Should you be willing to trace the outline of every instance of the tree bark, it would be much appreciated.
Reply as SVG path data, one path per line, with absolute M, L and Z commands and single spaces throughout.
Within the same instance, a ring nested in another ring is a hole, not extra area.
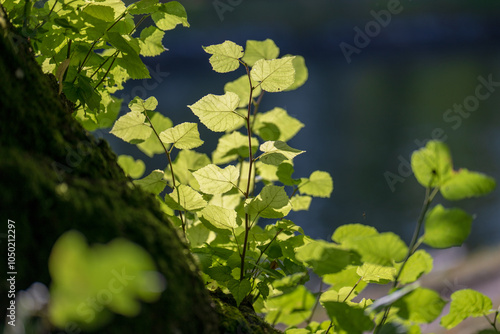
M 58 93 L 56 79 L 43 74 L 32 54 L 29 44 L 9 23 L 0 5 L 0 202 L 2 225 L 0 239 L 2 258 L 2 276 L 7 271 L 6 254 L 7 250 L 6 229 L 8 219 L 15 221 L 16 249 L 16 291 L 24 290 L 36 281 L 50 286 L 48 258 L 55 241 L 65 232 L 73 229 L 82 232 L 90 243 L 106 243 L 117 237 L 124 237 L 143 247 L 154 259 L 159 272 L 166 278 L 167 286 L 159 301 L 151 304 L 142 303 L 141 313 L 137 317 L 131 318 L 115 315 L 112 322 L 98 331 L 104 333 L 270 333 L 275 331 L 251 311 L 243 313 L 224 299 L 209 295 L 199 274 L 198 268 L 185 243 L 163 213 L 154 197 L 133 186 L 117 164 L 115 155 L 104 140 L 97 140 L 77 123 L 72 116 L 71 103 Z M 0 287 L 2 318 L 7 306 L 8 284 L 2 279 Z M 51 332 L 61 332 L 65 329 L 49 328 Z

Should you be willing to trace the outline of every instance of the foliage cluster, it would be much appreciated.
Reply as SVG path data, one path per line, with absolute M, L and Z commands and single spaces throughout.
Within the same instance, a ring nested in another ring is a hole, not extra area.
M 222 133 L 211 156 L 193 151 L 203 144 L 196 123 L 173 124 L 171 120 L 156 110 L 158 103 L 154 96 L 144 100 L 137 97 L 129 103 L 130 111 L 116 120 L 122 101 L 112 95 L 129 79 L 147 78 L 150 74 L 139 56 L 156 56 L 165 50 L 162 44 L 164 32 L 178 25 L 189 26 L 184 8 L 176 0 L 161 5 L 157 0 L 141 0 L 126 7 L 121 0 L 88 1 L 80 0 L 52 0 L 33 3 L 29 1 L 5 0 L 2 4 L 23 34 L 31 39 L 33 49 L 42 68 L 58 79 L 60 91 L 75 103 L 75 117 L 89 130 L 112 126 L 111 133 L 138 148 L 147 155 L 165 154 L 167 165 L 143 177 L 145 164 L 128 156 L 120 156 L 118 162 L 132 179 L 131 186 L 140 187 L 155 196 L 166 214 L 178 227 L 199 263 L 207 288 L 231 294 L 238 305 L 250 305 L 270 323 L 288 325 L 287 333 L 361 333 L 372 330 L 376 333 L 420 333 L 420 325 L 429 323 L 438 318 L 447 302 L 436 292 L 419 286 L 418 279 L 433 269 L 432 255 L 419 247 L 424 244 L 432 248 L 447 248 L 461 245 L 470 233 L 473 217 L 461 209 L 430 204 L 438 194 L 450 201 L 485 195 L 495 189 L 495 181 L 486 175 L 464 169 L 454 170 L 448 147 L 442 142 L 432 141 L 412 155 L 411 164 L 415 177 L 425 190 L 425 197 L 412 240 L 408 245 L 393 232 L 380 232 L 369 226 L 358 224 L 343 225 L 335 230 L 330 241 L 316 240 L 304 234 L 303 229 L 286 217 L 292 211 L 308 210 L 313 197 L 329 197 L 334 188 L 331 176 L 326 171 L 314 171 L 307 177 L 295 176 L 293 159 L 306 152 L 286 144 L 304 125 L 279 106 L 265 112 L 258 109 L 266 94 L 295 90 L 306 82 L 308 75 L 304 57 L 292 55 L 280 55 L 280 50 L 272 40 L 247 41 L 245 48 L 230 41 L 204 47 L 214 71 L 221 73 L 242 70 L 242 76 L 224 85 L 224 95 L 208 94 L 188 107 L 210 131 Z M 486 316 L 493 329 L 487 332 L 498 332 L 496 322 L 500 317 L 489 298 L 476 291 L 465 289 L 453 293 L 449 313 L 441 318 L 441 325 L 449 330 L 468 317 Z M 55 298 L 52 321 L 64 327 L 64 319 L 82 323 L 81 315 L 72 308 L 57 303 Z M 388 295 L 377 300 L 356 298 L 368 284 L 390 284 L 392 288 Z M 123 251 L 136 259 L 138 269 L 155 270 L 147 255 L 129 245 L 123 244 Z M 74 276 L 62 267 L 51 272 L 68 294 Z M 305 287 L 311 270 L 322 279 L 319 291 L 314 293 Z M 320 323 L 312 320 L 317 307 L 324 308 L 330 319 Z M 138 38 L 133 36 L 149 16 L 156 24 L 142 29 Z M 111 308 L 115 312 L 132 315 L 125 303 Z M 110 254 L 107 261 L 116 261 L 116 244 L 106 246 Z M 135 292 L 148 301 L 154 300 L 155 295 L 145 295 L 138 286 Z M 80 260 L 89 267 L 106 261 Z M 64 239 L 52 254 L 55 259 L 60 254 Z M 51 266 L 58 267 L 51 257 Z M 57 284 L 52 293 L 59 292 Z

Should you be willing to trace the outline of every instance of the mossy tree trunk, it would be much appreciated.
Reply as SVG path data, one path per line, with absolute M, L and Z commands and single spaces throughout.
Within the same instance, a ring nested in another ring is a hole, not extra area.
M 130 181 L 116 163 L 116 157 L 105 141 L 97 140 L 80 126 L 72 117 L 70 103 L 57 93 L 57 83 L 43 73 L 31 54 L 28 42 L 10 27 L 0 5 L 0 207 L 3 238 L 1 242 L 2 272 L 7 272 L 5 232 L 8 218 L 16 223 L 16 292 L 25 289 L 37 281 L 49 286 L 48 258 L 53 244 L 65 232 L 72 229 L 82 232 L 90 243 L 106 243 L 117 237 L 124 237 L 140 245 L 152 255 L 159 271 L 166 277 L 167 286 L 159 301 L 152 304 L 144 304 L 140 314 L 133 318 L 115 316 L 113 321 L 99 331 L 106 333 L 230 333 L 274 332 L 255 315 L 242 316 L 237 309 L 210 296 L 199 275 L 196 264 L 189 251 L 152 196 L 130 185 Z M 8 287 L 3 278 L 0 287 L 0 306 L 4 313 L 7 306 L 6 293 Z M 68 189 L 61 193 L 61 187 Z

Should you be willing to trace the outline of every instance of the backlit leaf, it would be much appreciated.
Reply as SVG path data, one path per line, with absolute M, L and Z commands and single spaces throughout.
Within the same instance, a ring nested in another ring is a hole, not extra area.
M 295 56 L 294 61 L 293 59 L 293 64 L 295 71 L 295 80 L 293 84 L 285 90 L 288 91 L 295 90 L 301 86 L 307 81 L 308 77 L 308 70 L 305 63 L 305 59 L 301 56 Z
M 240 120 L 241 116 L 234 112 L 239 103 L 239 99 L 238 95 L 232 92 L 228 92 L 223 95 L 215 95 L 211 94 L 207 95 L 192 105 L 188 106 L 206 127 L 215 132 L 222 132 L 233 128 Z
M 153 132 L 148 139 L 141 143 L 137 144 L 137 147 L 144 153 L 148 156 L 152 157 L 156 154 L 164 153 L 164 149 L 161 143 Z M 153 112 L 149 111 L 148 114 L 150 118 L 152 124 L 155 130 L 160 133 L 169 128 L 173 125 L 172 121 L 158 112 Z
M 304 124 L 287 114 L 287 110 L 277 107 L 265 113 L 257 113 L 254 128 L 255 133 L 265 140 L 278 140 L 286 142 L 295 136 L 302 127 L 304 127 Z
M 452 162 L 449 148 L 444 143 L 437 141 L 429 141 L 424 148 L 422 148 L 412 154 L 411 161 L 411 166 L 417 180 L 423 187 L 435 187 L 440 186 L 449 178 L 452 171 Z
M 239 97 L 240 101 L 237 108 L 243 108 L 248 106 L 250 95 L 250 88 L 249 79 L 247 75 L 244 75 L 235 80 L 224 85 L 224 92 L 232 92 L 236 93 Z M 255 88 L 252 94 L 253 98 L 255 98 L 261 93 L 261 89 L 259 85 L 259 87 Z
M 422 275 L 431 272 L 433 265 L 433 257 L 424 250 L 417 250 L 414 254 L 410 256 L 403 269 L 400 275 L 399 280 L 400 284 L 406 284 L 411 283 L 415 281 Z M 396 267 L 399 268 L 400 264 Z
M 193 175 L 199 183 L 201 191 L 208 194 L 221 194 L 227 192 L 237 186 L 239 175 L 238 169 L 234 166 L 230 165 L 223 169 L 213 164 L 211 164 L 197 170 Z
M 483 196 L 491 192 L 496 187 L 496 183 L 494 179 L 486 175 L 479 173 L 470 171 L 466 169 L 459 169 L 457 172 L 453 171 L 448 180 L 442 184 L 440 191 L 444 198 L 451 200 L 458 200 L 466 198 Z
M 173 209 L 178 209 L 186 211 L 196 211 L 204 208 L 208 203 L 203 199 L 202 195 L 190 187 L 186 185 L 180 184 L 170 193 L 165 196 L 165 200 L 168 204 L 172 204 L 172 201 L 178 205 L 176 206 L 174 205 Z
M 159 134 L 159 136 L 162 142 L 168 144 L 173 144 L 176 148 L 181 149 L 192 149 L 200 146 L 203 144 L 203 140 L 200 139 L 198 129 L 198 123 L 193 123 L 186 122 L 178 125 L 172 128 L 169 128 Z
M 282 187 L 271 185 L 267 185 L 262 190 L 258 196 L 248 201 L 245 207 L 246 212 L 252 215 L 258 215 L 264 218 L 281 218 L 287 215 L 291 209 L 291 205 L 288 196 Z
M 203 47 L 204 51 L 212 55 L 209 60 L 212 66 L 213 70 L 220 73 L 224 73 L 233 71 L 237 69 L 240 64 L 239 60 L 243 55 L 243 48 L 233 42 L 229 41 L 224 41 L 226 42 L 220 44 Z
M 270 141 L 263 143 L 260 147 L 260 151 L 264 152 L 260 157 L 260 161 L 266 164 L 274 165 L 278 166 L 282 162 L 286 160 L 291 160 L 298 155 L 306 152 L 296 149 L 292 148 L 284 142 L 278 141 Z
M 142 176 L 145 170 L 145 165 L 143 161 L 139 159 L 135 160 L 132 156 L 124 155 L 120 155 L 117 161 L 120 166 L 124 171 L 126 175 L 131 177 L 132 178 L 136 179 Z
M 293 66 L 293 61 L 294 57 L 285 57 L 285 58 L 269 60 L 258 60 L 253 67 L 250 73 L 253 81 L 259 82 L 262 89 L 269 92 L 277 92 L 282 91 L 292 85 L 295 79 L 295 70 Z
M 455 246 L 460 246 L 470 234 L 473 217 L 462 210 L 457 208 L 447 209 L 439 204 L 430 211 L 427 216 L 425 222 L 425 226 L 424 243 L 435 248 L 447 248 Z
M 303 262 L 313 269 L 316 274 L 321 276 L 327 274 L 337 273 L 345 268 L 349 265 L 358 263 L 359 257 L 355 254 L 349 251 L 338 248 L 336 245 L 320 240 L 316 240 L 296 250 L 296 256 L 299 261 Z
M 209 164 L 210 164 L 210 160 L 206 154 L 204 154 L 189 150 L 181 150 L 177 155 L 173 163 L 173 167 L 175 172 L 175 177 L 180 183 L 187 184 L 196 189 L 199 189 L 199 185 L 197 181 L 193 176 L 191 171 L 199 169 Z
M 295 211 L 300 211 L 305 210 L 305 211 L 309 210 L 310 204 L 312 200 L 312 197 L 308 196 L 304 196 L 296 195 L 291 198 L 292 210 Z
M 492 302 L 490 298 L 479 292 L 471 289 L 465 289 L 454 292 L 451 296 L 451 300 L 449 313 L 441 318 L 441 325 L 447 329 L 450 329 L 456 326 L 465 319 L 469 317 L 481 317 L 493 313 L 492 306 Z
M 446 303 L 439 295 L 438 293 L 432 290 L 424 288 L 418 288 L 413 291 L 393 304 L 398 308 L 398 317 L 418 323 L 430 323 L 436 319 L 440 314 Z
M 374 264 L 370 263 L 364 263 L 362 266 L 358 267 L 357 271 L 356 271 L 358 275 L 362 277 L 362 280 L 371 283 L 381 283 L 385 284 L 389 281 L 393 281 L 395 277 L 396 273 L 396 269 L 393 267 L 388 267 Z
M 216 149 L 213 153 L 212 158 L 214 164 L 223 164 L 234 160 L 240 157 L 245 158 L 249 157 L 249 147 L 248 136 L 243 135 L 239 132 L 232 132 L 234 133 L 227 134 L 220 137 Z M 252 146 L 252 151 L 254 155 L 257 152 L 259 144 L 258 140 L 253 136 L 251 140 Z
M 236 211 L 217 206 L 211 205 L 207 205 L 204 209 L 200 211 L 201 219 L 205 219 L 207 221 L 216 228 L 221 229 L 230 230 L 238 227 L 236 220 Z
M 336 330 L 338 333 L 353 334 L 361 334 L 372 329 L 374 325 L 369 316 L 365 315 L 364 310 L 358 307 L 352 306 L 342 302 L 327 301 L 322 303 L 334 325 Z
M 330 197 L 331 193 L 333 190 L 333 180 L 328 172 L 320 171 L 315 171 L 310 175 L 309 179 L 303 178 L 298 188 L 300 193 L 317 197 Z
M 190 26 L 187 19 L 187 14 L 184 7 L 177 1 L 171 1 L 161 5 L 158 10 L 154 12 L 151 16 L 158 28 L 162 30 L 171 30 L 175 28 L 178 24 L 182 24 L 185 28 Z
M 140 50 L 140 54 L 143 56 L 156 56 L 161 54 L 165 49 L 162 43 L 165 32 L 153 26 L 151 26 L 142 30 L 140 36 L 139 42 Z
M 167 183 L 164 177 L 164 172 L 160 170 L 155 170 L 144 178 L 137 180 L 133 181 L 135 185 L 139 186 L 145 190 L 156 195 L 157 195 L 163 191 Z
M 257 61 L 261 59 L 265 59 L 269 60 L 278 58 L 280 49 L 276 45 L 273 40 L 267 39 L 263 41 L 247 40 L 246 45 L 245 52 L 242 60 L 249 66 L 253 66 Z
M 125 141 L 133 144 L 142 142 L 150 137 L 153 131 L 149 125 L 145 123 L 145 116 L 142 112 L 138 111 L 132 111 L 120 117 L 115 123 L 110 133 Z

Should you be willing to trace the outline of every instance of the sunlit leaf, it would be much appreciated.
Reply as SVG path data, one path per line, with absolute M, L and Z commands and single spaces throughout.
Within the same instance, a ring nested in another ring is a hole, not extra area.
M 425 226 L 424 243 L 435 248 L 447 248 L 455 246 L 460 246 L 470 234 L 473 217 L 462 210 L 457 208 L 447 209 L 439 204 L 430 211 L 427 216 L 425 222 Z
M 295 118 L 288 115 L 287 110 L 277 107 L 265 113 L 258 113 L 255 120 L 254 129 L 255 133 L 265 140 L 278 140 L 286 142 L 295 136 L 302 127 L 304 127 L 304 124 Z
M 212 55 L 209 60 L 212 66 L 213 70 L 220 73 L 224 73 L 233 71 L 237 69 L 240 64 L 239 60 L 243 55 L 243 48 L 233 42 L 229 41 L 224 41 L 226 42 L 220 44 L 203 47 L 204 51 Z
M 167 183 L 164 177 L 164 172 L 160 170 L 155 170 L 144 178 L 137 180 L 133 181 L 135 185 L 139 186 L 146 191 L 157 195 L 163 191 Z
M 441 318 L 441 325 L 447 329 L 451 329 L 467 318 L 470 317 L 482 317 L 494 312 L 492 309 L 492 302 L 490 298 L 479 292 L 471 289 L 465 289 L 454 292 L 451 296 L 451 300 L 449 313 Z
M 187 19 L 187 14 L 183 6 L 179 2 L 175 1 L 171 1 L 161 5 L 158 10 L 154 12 L 151 16 L 158 28 L 162 30 L 170 30 L 175 28 L 179 24 L 185 27 L 189 27 L 190 26 Z
M 305 152 L 297 149 L 292 148 L 285 143 L 280 141 L 269 141 L 264 143 L 260 146 L 260 150 L 265 153 L 260 156 L 260 159 L 263 163 L 278 166 L 282 162 L 286 160 L 293 160 L 294 157 Z
M 252 80 L 260 83 L 262 89 L 269 92 L 277 92 L 282 91 L 292 85 L 295 79 L 295 70 L 293 66 L 293 61 L 294 57 L 285 57 L 280 59 L 266 60 L 262 59 L 257 61 L 250 72 Z
M 258 60 L 263 59 L 271 60 L 272 59 L 276 59 L 279 55 L 279 49 L 276 45 L 272 39 L 267 39 L 263 41 L 247 40 L 246 45 L 245 52 L 242 60 L 249 66 L 253 66 Z
M 452 171 L 452 162 L 449 148 L 443 143 L 439 141 L 429 141 L 424 148 L 422 148 L 412 154 L 411 161 L 411 166 L 417 180 L 423 187 L 436 187 L 441 185 L 449 178 Z
M 310 316 L 312 308 L 315 302 L 315 298 L 311 292 L 306 289 L 302 284 L 291 292 L 267 299 L 268 312 L 266 315 L 266 321 L 271 322 L 282 323 L 291 326 L 297 325 L 306 320 Z
M 250 89 L 251 89 L 248 76 L 244 75 L 231 82 L 228 82 L 224 87 L 224 92 L 231 92 L 235 93 L 239 96 L 240 100 L 237 108 L 243 108 L 248 106 L 250 95 Z M 261 93 L 261 89 L 259 85 L 259 87 L 255 88 L 252 94 L 253 98 L 255 98 Z
M 307 178 L 301 178 L 302 181 L 299 186 L 299 192 L 302 194 L 325 198 L 326 197 L 330 197 L 331 193 L 333 190 L 333 181 L 329 173 L 322 171 L 315 171 Z
M 184 184 L 180 184 L 170 193 L 165 196 L 165 200 L 167 204 L 172 206 L 173 209 L 187 211 L 197 211 L 206 207 L 207 203 L 203 198 L 202 195 L 190 187 Z M 173 205 L 171 204 L 176 203 Z
M 131 177 L 132 178 L 136 179 L 141 177 L 145 171 L 145 165 L 143 161 L 139 159 L 135 160 L 132 156 L 124 155 L 120 155 L 117 161 L 120 166 L 124 171 L 126 175 Z
M 178 125 L 172 128 L 169 128 L 159 134 L 161 141 L 166 144 L 173 144 L 176 148 L 181 149 L 192 149 L 200 146 L 203 144 L 203 140 L 201 140 L 198 130 L 198 123 L 192 123 L 186 122 Z
M 483 196 L 489 193 L 495 189 L 496 183 L 494 179 L 486 175 L 479 173 L 470 171 L 466 169 L 459 169 L 457 172 L 453 171 L 448 180 L 442 184 L 440 191 L 444 198 L 451 200 L 458 200 L 466 198 Z
M 140 50 L 140 54 L 143 56 L 155 56 L 159 55 L 166 50 L 162 43 L 165 32 L 153 26 L 151 26 L 142 30 L 140 36 L 139 42 Z
M 433 265 L 433 259 L 431 255 L 424 250 L 417 250 L 414 254 L 410 256 L 403 269 L 399 277 L 399 282 L 402 284 L 406 284 L 411 283 L 415 281 L 422 275 L 431 272 Z M 401 264 L 398 264 L 397 268 L 399 268 Z
M 424 288 L 418 288 L 413 291 L 394 303 L 394 305 L 398 310 L 397 314 L 400 317 L 407 320 L 418 323 L 430 323 L 436 319 L 441 313 L 446 303 L 439 295 L 438 293 L 432 290 Z
M 188 106 L 206 127 L 215 132 L 222 132 L 231 129 L 238 123 L 241 116 L 234 112 L 239 103 L 239 99 L 238 95 L 232 92 L 228 92 L 223 95 L 215 95 L 211 94 L 207 95 L 192 105 Z
M 137 144 L 137 147 L 144 153 L 148 156 L 152 157 L 156 154 L 164 153 L 164 148 L 161 143 L 157 138 L 156 134 L 152 133 L 148 139 L 141 143 Z M 173 125 L 172 121 L 158 112 L 148 112 L 151 122 L 155 130 L 160 133 L 169 128 Z
M 218 144 L 215 150 L 212 155 L 213 163 L 216 164 L 223 164 L 235 160 L 239 157 L 245 158 L 249 157 L 249 146 L 248 136 L 243 135 L 239 132 L 232 132 L 234 133 L 226 134 L 219 138 Z M 251 142 L 253 155 L 257 152 L 259 145 L 258 138 L 252 137 Z
M 262 190 L 258 196 L 248 201 L 245 207 L 246 212 L 252 215 L 257 215 L 266 218 L 280 218 L 286 216 L 291 209 L 291 205 L 288 196 L 282 187 L 271 185 L 267 185 Z
M 383 266 L 370 263 L 364 263 L 362 266 L 358 267 L 357 271 L 356 271 L 358 275 L 362 277 L 362 280 L 367 282 L 374 283 L 381 283 L 385 284 L 389 281 L 393 281 L 395 277 L 396 273 L 396 268 L 392 267 Z
M 374 325 L 369 316 L 365 315 L 364 310 L 358 307 L 352 306 L 342 302 L 327 301 L 322 303 L 327 311 L 328 315 L 333 322 L 336 330 L 340 333 L 357 334 L 361 334 L 372 329 Z
M 217 206 L 211 205 L 207 205 L 204 209 L 200 211 L 201 219 L 206 219 L 205 220 L 216 228 L 230 230 L 238 227 L 236 220 L 236 211 L 229 209 Z
M 221 194 L 227 192 L 237 186 L 239 175 L 238 169 L 234 166 L 230 165 L 222 169 L 215 165 L 211 164 L 197 170 L 193 175 L 199 183 L 201 191 L 208 194 Z

